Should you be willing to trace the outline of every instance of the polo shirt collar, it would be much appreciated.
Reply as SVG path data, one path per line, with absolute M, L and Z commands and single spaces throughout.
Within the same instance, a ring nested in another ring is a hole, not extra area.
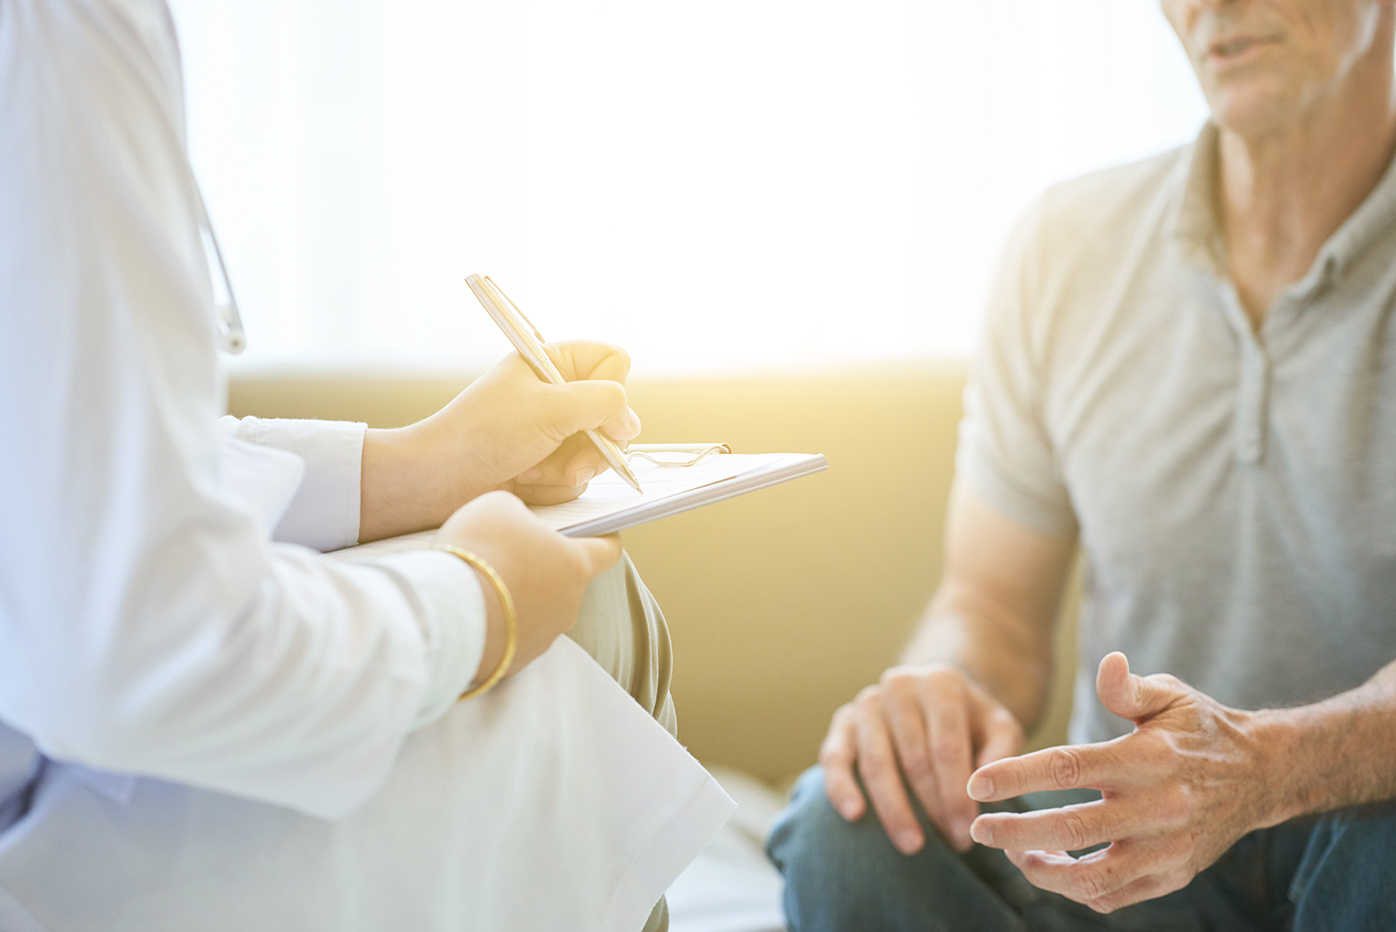
M 1174 193 L 1168 214 L 1168 224 L 1171 236 L 1178 246 L 1185 262 L 1221 277 L 1226 275 L 1227 266 L 1224 240 L 1218 220 L 1218 194 L 1217 179 L 1219 134 L 1215 125 L 1208 120 L 1192 144 L 1182 151 L 1174 173 L 1173 188 Z
M 1208 120 L 1192 144 L 1182 151 L 1175 174 L 1174 193 L 1169 215 L 1170 232 L 1185 261 L 1221 277 L 1228 275 L 1225 243 L 1219 220 L 1218 168 L 1219 132 L 1215 124 Z M 1340 276 L 1356 257 L 1396 220 L 1396 158 L 1393 158 L 1374 189 L 1320 249 L 1315 261 L 1304 281 L 1316 284 L 1326 277 Z
M 1331 263 L 1335 274 L 1341 274 L 1360 253 L 1396 221 L 1396 159 L 1392 159 L 1375 188 L 1321 248 L 1318 258 L 1318 263 Z

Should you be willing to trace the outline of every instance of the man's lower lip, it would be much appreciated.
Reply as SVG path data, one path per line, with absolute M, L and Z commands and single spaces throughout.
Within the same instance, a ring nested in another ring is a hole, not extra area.
M 1233 51 L 1226 52 L 1216 49 L 1208 49 L 1207 60 L 1215 65 L 1228 65 L 1242 62 L 1254 56 L 1275 43 L 1271 39 L 1257 39 L 1245 42 Z

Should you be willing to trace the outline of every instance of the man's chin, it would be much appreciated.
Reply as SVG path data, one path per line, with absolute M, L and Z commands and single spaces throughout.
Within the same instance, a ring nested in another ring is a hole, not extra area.
M 1227 81 L 1223 86 L 1215 88 L 1207 95 L 1214 122 L 1223 129 L 1246 139 L 1256 139 L 1282 131 L 1297 120 L 1301 107 L 1277 76 L 1258 75 L 1244 79 Z

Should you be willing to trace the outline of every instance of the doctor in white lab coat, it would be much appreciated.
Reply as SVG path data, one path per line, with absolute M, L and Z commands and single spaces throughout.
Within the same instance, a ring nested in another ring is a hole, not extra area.
M 576 432 L 599 427 L 623 442 L 640 431 L 622 386 L 629 362 L 620 350 L 592 342 L 557 347 L 558 364 L 579 381 L 560 387 L 542 384 L 517 356 L 504 361 L 429 420 L 399 431 L 370 431 L 360 424 L 223 419 L 209 271 L 200 240 L 200 199 L 187 162 L 179 56 L 172 22 L 162 0 L 0 0 L 0 750 L 0 932 L 465 929 L 526 921 L 482 899 L 554 898 L 527 921 L 560 928 L 641 927 L 678 863 L 621 883 L 608 865 L 632 859 L 641 873 L 678 850 L 654 827 L 712 790 L 668 780 L 680 803 L 657 803 L 638 821 L 621 800 L 605 816 L 605 734 L 587 731 L 599 708 L 674 728 L 668 693 L 668 643 L 661 616 L 613 539 L 568 540 L 544 528 L 518 500 L 567 500 L 602 461 Z M 368 564 L 338 562 L 317 552 L 443 523 L 440 539 L 475 552 L 496 568 L 519 606 L 518 678 L 479 700 L 455 700 L 499 664 L 504 638 L 499 600 L 470 565 L 443 551 L 401 554 Z M 582 640 L 631 692 L 618 707 L 580 666 L 548 649 L 581 612 Z M 536 862 L 537 877 L 505 867 Z M 582 902 L 597 885 L 605 902 Z

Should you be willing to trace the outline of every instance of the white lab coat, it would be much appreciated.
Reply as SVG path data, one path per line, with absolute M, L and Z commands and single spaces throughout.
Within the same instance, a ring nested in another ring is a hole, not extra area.
M 637 928 L 665 885 L 725 817 L 726 798 L 681 750 L 568 641 L 484 703 L 455 705 L 483 651 L 483 602 L 475 575 L 453 556 L 428 551 L 350 565 L 315 553 L 355 541 L 363 426 L 217 420 L 225 396 L 216 373 L 212 301 L 185 144 L 180 67 L 172 21 L 161 0 L 0 0 L 0 826 L 0 931 L 289 929 Z M 562 857 L 553 886 L 522 870 L 548 838 Z M 599 752 L 606 734 L 619 735 L 620 771 Z M 659 779 L 666 789 L 627 783 L 629 772 Z M 519 905 L 542 890 L 555 911 Z M 577 779 L 536 776 L 544 761 Z

